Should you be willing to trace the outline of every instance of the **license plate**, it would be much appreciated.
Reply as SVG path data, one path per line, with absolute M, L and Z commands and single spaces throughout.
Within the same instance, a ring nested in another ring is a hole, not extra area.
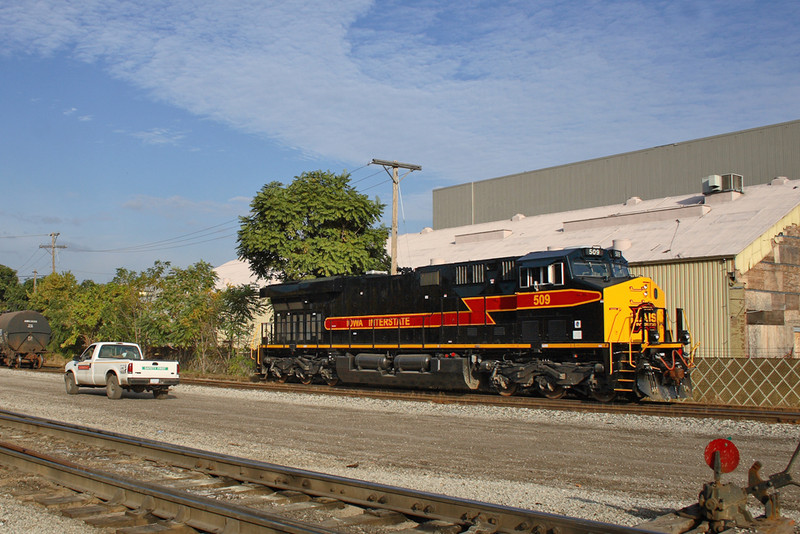
M 156 378 L 153 378 L 149 380 L 151 384 L 156 384 L 160 383 L 160 379 Z

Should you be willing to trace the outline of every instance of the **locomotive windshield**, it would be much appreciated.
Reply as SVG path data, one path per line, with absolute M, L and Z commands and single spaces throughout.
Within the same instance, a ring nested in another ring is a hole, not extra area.
M 593 247 L 581 250 L 581 254 L 572 258 L 572 272 L 575 277 L 610 279 L 611 278 L 628 278 L 630 275 L 627 264 L 619 251 L 611 250 L 605 250 Z
M 572 262 L 573 277 L 588 277 L 605 278 L 610 277 L 610 267 L 608 263 L 595 260 L 576 260 Z

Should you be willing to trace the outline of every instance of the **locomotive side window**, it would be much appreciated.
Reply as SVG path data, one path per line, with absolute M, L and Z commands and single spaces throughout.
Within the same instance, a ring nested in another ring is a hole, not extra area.
M 613 262 L 611 265 L 612 269 L 613 277 L 622 277 L 626 278 L 630 277 L 630 273 L 627 265 L 621 263 Z
M 548 265 L 532 267 L 524 267 L 520 269 L 520 288 L 537 288 L 542 285 L 548 285 L 559 286 L 564 284 L 564 266 L 563 262 L 558 262 Z

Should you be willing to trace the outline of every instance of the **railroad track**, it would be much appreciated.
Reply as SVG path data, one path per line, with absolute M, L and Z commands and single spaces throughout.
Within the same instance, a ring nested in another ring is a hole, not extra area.
M 182 377 L 181 382 L 185 384 L 204 385 L 215 387 L 263 390 L 341 396 L 364 397 L 386 400 L 401 400 L 447 404 L 476 405 L 582 412 L 639 415 L 747 420 L 753 420 L 770 423 L 781 423 L 800 424 L 800 410 L 788 408 L 699 404 L 690 402 L 661 403 L 651 402 L 619 402 L 605 403 L 575 399 L 561 399 L 555 400 L 538 397 L 518 396 L 505 397 L 500 395 L 430 391 L 388 390 L 334 386 L 271 382 L 250 382 L 216 379 Z
M 0 463 L 46 478 L 68 491 L 55 489 L 37 498 L 40 503 L 64 508 L 62 512 L 96 526 L 116 528 L 123 534 L 164 531 L 229 533 L 272 532 L 299 534 L 354 532 L 376 534 L 530 534 L 639 533 L 651 531 L 472 501 L 290 468 L 57 422 L 0 410 Z M 47 450 L 33 451 L 45 444 Z

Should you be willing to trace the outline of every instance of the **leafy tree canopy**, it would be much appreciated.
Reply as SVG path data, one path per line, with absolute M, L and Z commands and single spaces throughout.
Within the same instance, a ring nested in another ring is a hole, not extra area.
M 0 265 L 0 314 L 4 311 L 19 311 L 28 308 L 28 301 L 26 293 L 27 285 L 19 283 L 16 271 L 4 265 Z
M 350 175 L 345 172 L 338 174 L 319 170 L 300 174 L 287 187 L 278 181 L 265 184 L 252 201 L 250 215 L 241 217 L 237 251 L 241 259 L 249 261 L 253 272 L 264 278 L 276 276 L 284 280 L 295 280 L 346 274 L 359 274 L 369 270 L 387 270 L 389 262 L 385 247 L 389 229 L 384 226 L 373 227 L 379 220 L 385 206 L 378 201 L 357 192 L 350 184 Z

